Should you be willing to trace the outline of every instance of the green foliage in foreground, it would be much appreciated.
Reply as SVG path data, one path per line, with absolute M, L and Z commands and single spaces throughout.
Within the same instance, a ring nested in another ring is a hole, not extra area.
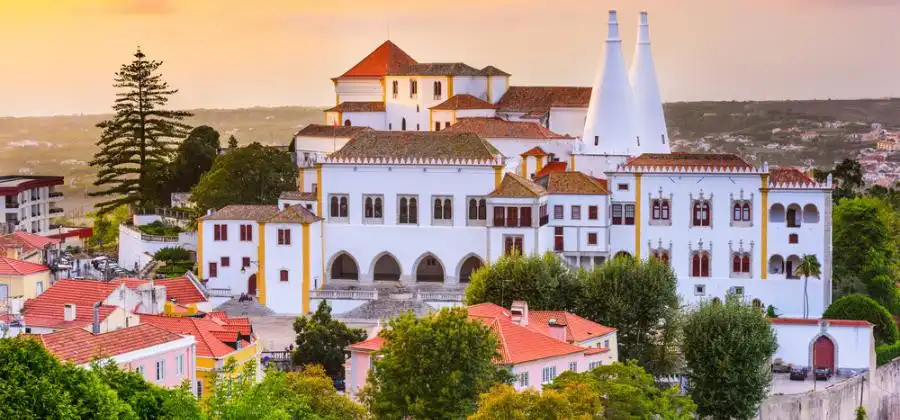
M 881 345 L 876 347 L 876 355 L 877 365 L 880 366 L 886 364 L 899 357 L 900 357 L 900 341 L 890 344 Z
M 350 328 L 342 322 L 332 318 L 330 306 L 323 300 L 320 304 L 315 313 L 309 316 L 302 316 L 295 319 L 293 326 L 296 336 L 296 349 L 292 355 L 295 366 L 321 365 L 331 378 L 344 378 L 344 366 L 348 353 L 346 349 L 350 345 L 365 340 L 366 336 L 365 330 Z
M 890 344 L 895 343 L 898 339 L 898 328 L 890 314 L 884 307 L 874 300 L 866 296 L 858 294 L 853 294 L 844 296 L 838 299 L 831 304 L 822 315 L 823 318 L 831 319 L 852 320 L 862 320 L 870 322 L 874 325 L 874 336 L 877 344 Z

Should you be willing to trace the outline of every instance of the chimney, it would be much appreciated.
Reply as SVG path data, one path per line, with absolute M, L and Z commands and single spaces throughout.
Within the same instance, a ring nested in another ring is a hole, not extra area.
M 511 320 L 516 323 L 522 326 L 528 326 L 528 306 L 526 301 L 513 301 L 511 307 Z
M 74 321 L 76 317 L 76 305 L 74 304 L 65 304 L 64 307 L 64 321 Z
M 93 306 L 92 332 L 94 335 L 100 334 L 100 308 L 102 301 L 97 301 Z
M 616 12 L 612 9 L 609 13 L 608 32 L 605 52 L 602 56 L 593 85 L 582 140 L 585 152 L 625 156 L 636 154 L 638 150 L 638 135 L 635 128 L 634 113 L 634 100 L 623 56 Z
M 548 321 L 549 332 L 551 337 L 561 342 L 567 342 L 566 331 L 566 324 L 561 320 L 554 318 L 550 318 Z
M 640 152 L 653 153 L 671 153 L 667 130 L 651 48 L 648 18 L 647 12 L 640 12 L 637 39 L 630 75 L 630 82 L 634 97 L 635 109 L 635 123 L 641 140 L 638 148 Z

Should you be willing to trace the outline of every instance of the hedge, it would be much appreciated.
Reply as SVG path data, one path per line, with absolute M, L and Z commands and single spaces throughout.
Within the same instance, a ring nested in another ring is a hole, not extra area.
M 828 319 L 859 320 L 864 320 L 874 324 L 874 333 L 876 344 L 889 344 L 897 342 L 898 338 L 898 329 L 889 312 L 881 305 L 872 299 L 866 296 L 858 294 L 851 294 L 840 298 L 832 303 L 823 314 L 822 317 Z
M 877 365 L 880 366 L 890 362 L 891 361 L 900 356 L 900 342 L 895 342 L 894 344 L 890 344 L 882 345 L 876 347 L 876 351 Z

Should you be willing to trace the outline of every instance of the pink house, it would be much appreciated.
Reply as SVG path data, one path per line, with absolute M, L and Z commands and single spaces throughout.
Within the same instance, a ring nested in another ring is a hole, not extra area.
M 88 368 L 93 360 L 112 361 L 125 370 L 135 370 L 141 373 L 146 381 L 161 386 L 170 388 L 180 386 L 186 379 L 192 385 L 196 383 L 195 365 L 196 343 L 194 336 L 175 334 L 153 324 L 142 324 L 104 333 L 95 334 L 79 327 L 75 327 L 35 336 L 50 352 L 62 360 Z
M 527 302 L 515 301 L 510 310 L 491 303 L 468 306 L 469 318 L 481 321 L 498 336 L 500 359 L 496 362 L 509 368 L 515 378 L 514 387 L 519 390 L 527 388 L 542 389 L 543 385 L 551 382 L 559 374 L 567 370 L 580 372 L 617 361 L 617 345 L 616 330 L 593 322 L 564 311 L 540 311 L 528 312 Z M 351 345 L 346 377 L 348 395 L 354 396 L 365 384 L 372 361 L 384 343 L 384 339 L 378 335 L 362 342 Z

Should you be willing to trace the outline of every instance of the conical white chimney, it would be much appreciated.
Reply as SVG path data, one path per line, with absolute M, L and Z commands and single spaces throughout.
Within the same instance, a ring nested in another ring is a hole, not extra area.
M 620 39 L 616 12 L 612 9 L 609 14 L 608 36 L 606 42 L 606 50 L 598 69 L 593 86 L 583 134 L 584 152 L 617 155 L 632 155 L 638 153 L 633 106 L 633 97 L 626 70 Z
M 639 151 L 649 153 L 670 153 L 670 143 L 655 70 L 651 47 L 648 18 L 647 12 L 640 12 L 637 41 L 630 76 L 630 80 L 635 102 L 635 120 L 640 141 Z

